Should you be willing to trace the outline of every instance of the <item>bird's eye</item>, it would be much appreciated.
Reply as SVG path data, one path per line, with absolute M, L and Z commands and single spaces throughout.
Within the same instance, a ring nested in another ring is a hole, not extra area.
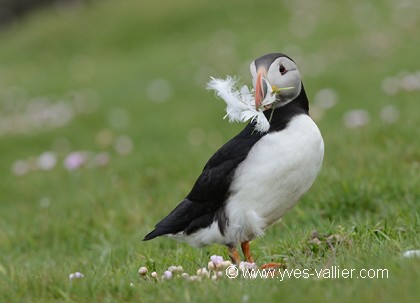
M 281 74 L 282 75 L 286 74 L 288 70 L 287 70 L 283 64 L 280 64 L 279 70 Z

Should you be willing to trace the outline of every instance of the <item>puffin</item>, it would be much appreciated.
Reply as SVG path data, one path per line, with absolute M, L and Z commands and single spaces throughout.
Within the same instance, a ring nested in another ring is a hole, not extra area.
M 276 101 L 270 106 L 265 107 L 263 113 L 270 123 L 269 130 L 262 132 L 255 130 L 255 121 L 251 120 L 239 133 L 221 147 L 207 162 L 188 195 L 168 215 L 155 225 L 154 229 L 143 238 L 144 242 L 160 236 L 167 236 L 187 243 L 194 247 L 201 247 L 212 244 L 221 244 L 227 247 L 229 256 L 234 264 L 240 264 L 241 258 L 238 248 L 240 244 L 245 261 L 251 263 L 255 263 L 250 248 L 250 241 L 264 235 L 265 231 L 284 216 L 312 186 L 321 168 L 324 155 L 324 142 L 319 129 L 309 114 L 309 104 L 297 65 L 289 56 L 281 53 L 270 53 L 257 58 L 249 65 L 255 93 L 255 107 L 259 109 L 269 90 L 268 86 L 275 88 L 287 87 L 287 90 L 275 91 Z M 278 267 L 279 263 L 270 263 L 265 267 Z

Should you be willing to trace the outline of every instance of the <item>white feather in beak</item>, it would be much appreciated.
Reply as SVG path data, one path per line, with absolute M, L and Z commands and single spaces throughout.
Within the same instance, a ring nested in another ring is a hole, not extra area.
M 267 85 L 267 92 L 259 108 L 255 109 L 255 93 L 253 89 L 251 92 L 246 84 L 238 91 L 238 84 L 239 80 L 228 75 L 226 79 L 218 79 L 211 77 L 211 80 L 207 84 L 207 89 L 214 90 L 217 96 L 226 102 L 227 105 L 226 110 L 226 115 L 224 118 L 228 117 L 230 122 L 246 122 L 250 120 L 255 122 L 255 130 L 261 132 L 266 132 L 270 129 L 270 124 L 263 112 L 266 109 L 276 102 L 276 94 L 283 90 L 290 88 L 283 88 L 281 89 L 272 87 L 268 81 L 264 78 L 263 81 L 265 81 Z

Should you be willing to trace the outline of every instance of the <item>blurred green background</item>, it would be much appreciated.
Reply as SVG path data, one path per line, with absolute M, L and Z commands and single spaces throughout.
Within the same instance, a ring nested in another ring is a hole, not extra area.
M 415 301 L 419 296 L 419 259 L 403 259 L 403 251 L 420 248 L 419 184 L 420 142 L 420 65 L 418 58 L 420 47 L 420 5 L 416 0 L 371 2 L 361 1 L 159 1 L 55 1 L 16 17 L 8 2 L 1 2 L 4 15 L 8 4 L 8 19 L 0 27 L 0 294 L 4 302 L 37 302 L 60 301 L 88 302 L 143 301 L 219 301 L 230 297 L 232 301 L 262 300 L 329 301 Z M 217 149 L 244 126 L 223 121 L 224 103 L 204 88 L 210 76 L 239 75 L 241 83 L 250 85 L 249 63 L 268 52 L 283 52 L 292 57 L 298 64 L 310 102 L 310 112 L 323 134 L 326 150 L 323 168 L 313 187 L 297 206 L 263 238 L 251 243 L 258 263 L 282 259 L 291 267 L 318 268 L 335 263 L 343 267 L 390 268 L 390 278 L 385 280 L 270 281 L 223 280 L 189 283 L 181 279 L 156 283 L 137 278 L 137 268 L 146 265 L 161 274 L 170 265 L 181 265 L 190 273 L 206 265 L 211 254 L 227 255 L 222 247 L 214 246 L 199 250 L 163 238 L 144 243 L 142 237 L 187 194 L 206 161 Z M 84 272 L 85 279 L 69 283 L 67 276 L 74 271 Z M 331 235 L 340 236 L 333 249 L 322 240 Z M 315 229 L 323 236 L 321 243 L 314 243 L 311 233 Z

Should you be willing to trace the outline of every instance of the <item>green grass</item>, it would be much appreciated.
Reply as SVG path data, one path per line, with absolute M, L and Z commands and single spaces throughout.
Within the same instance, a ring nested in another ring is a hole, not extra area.
M 66 126 L 19 134 L 8 132 L 0 135 L 0 302 L 207 302 L 211 301 L 248 302 L 256 301 L 415 302 L 420 295 L 420 259 L 403 259 L 401 254 L 407 249 L 420 249 L 420 173 L 419 89 L 413 91 L 401 90 L 393 95 L 386 94 L 381 87 L 384 78 L 420 71 L 417 59 L 420 46 L 418 7 L 411 0 L 408 6 L 393 6 L 391 1 L 378 5 L 357 1 L 343 3 L 311 2 L 286 6 L 274 1 L 234 1 L 228 2 L 184 1 L 111 1 L 85 6 L 64 15 L 53 9 L 42 10 L 0 32 L 0 115 L 11 115 L 6 104 L 26 104 L 35 97 L 46 96 L 55 103 L 73 91 L 94 91 L 100 103 L 95 111 L 78 115 Z M 338 103 L 317 121 L 326 143 L 325 161 L 320 176 L 302 201 L 262 238 L 251 242 L 258 263 L 285 260 L 290 268 L 317 269 L 333 265 L 343 268 L 385 268 L 390 271 L 388 279 L 311 279 L 265 280 L 227 279 L 190 283 L 181 279 L 159 283 L 140 279 L 136 271 L 144 264 L 162 274 L 169 265 L 182 265 L 189 274 L 206 265 L 212 253 L 227 256 L 223 247 L 215 246 L 199 249 L 164 238 L 142 243 L 141 238 L 187 194 L 205 162 L 219 146 L 243 127 L 222 121 L 224 104 L 204 88 L 210 76 L 240 75 L 243 83 L 250 84 L 248 65 L 255 57 L 273 51 L 284 51 L 297 60 L 310 101 L 323 88 L 332 88 L 338 94 Z M 73 150 L 106 151 L 112 157 L 108 166 L 66 171 L 61 162 L 66 153 Z M 32 171 L 23 176 L 14 176 L 10 170 L 14 161 L 38 156 L 46 150 L 54 150 L 61 160 L 52 171 Z M 120 156 L 111 145 L 98 144 L 98 132 L 109 129 L 115 136 L 128 135 L 134 143 L 133 153 Z M 169 101 L 161 103 L 151 101 L 147 93 L 149 84 L 156 79 L 166 79 L 172 90 Z M 347 129 L 341 119 L 347 111 L 360 108 L 370 113 L 370 123 L 358 129 Z M 390 104 L 399 111 L 399 119 L 391 124 L 381 121 L 380 110 Z M 68 275 L 76 270 L 84 273 L 85 279 L 69 282 Z M 311 239 L 312 230 L 319 231 L 321 243 L 315 245 Z M 326 239 L 330 234 L 341 240 L 328 245 Z

